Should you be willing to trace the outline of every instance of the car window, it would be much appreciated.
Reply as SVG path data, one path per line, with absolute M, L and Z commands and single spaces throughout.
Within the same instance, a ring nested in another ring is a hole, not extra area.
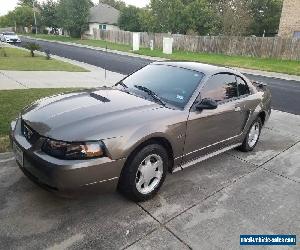
M 248 95 L 250 94 L 250 90 L 249 87 L 245 81 L 240 76 L 236 76 L 237 81 L 238 85 L 238 90 L 239 96 Z
M 207 81 L 205 85 L 201 91 L 201 97 L 202 99 L 207 98 L 215 100 L 217 102 L 221 102 L 234 98 L 238 97 L 237 87 L 237 83 L 234 75 L 228 74 L 218 74 L 213 76 Z
M 2 34 L 6 35 L 15 35 L 15 33 L 13 32 L 6 32 Z
M 137 89 L 135 86 L 136 85 L 142 86 L 147 88 L 154 92 L 157 96 L 165 102 L 182 109 L 188 102 L 205 74 L 195 71 L 172 66 L 155 64 L 152 64 L 145 67 L 123 80 L 123 83 L 126 84 L 129 90 L 151 100 L 151 97 Z

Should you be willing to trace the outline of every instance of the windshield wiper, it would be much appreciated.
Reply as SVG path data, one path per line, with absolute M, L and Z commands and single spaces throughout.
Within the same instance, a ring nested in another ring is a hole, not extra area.
M 148 88 L 144 86 L 136 85 L 134 85 L 134 87 L 142 91 L 147 93 L 149 95 L 156 101 L 160 103 L 161 105 L 166 106 L 166 103 L 163 101 L 161 99 L 157 94 Z
M 114 86 L 116 86 L 121 85 L 122 87 L 127 88 L 129 87 L 122 81 L 121 81 L 119 82 Z

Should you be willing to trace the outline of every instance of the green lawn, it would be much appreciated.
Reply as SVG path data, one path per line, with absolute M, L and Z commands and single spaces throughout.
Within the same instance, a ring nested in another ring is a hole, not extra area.
M 4 152 L 9 150 L 9 139 L 8 135 L 9 131 L 9 125 L 11 121 L 15 119 L 23 108 L 28 105 L 34 101 L 43 97 L 52 95 L 64 92 L 69 92 L 75 89 L 27 89 L 25 90 L 4 90 L 0 91 L 0 148 L 0 152 Z
M 223 66 L 236 67 L 250 69 L 282 73 L 293 75 L 300 75 L 300 61 L 283 60 L 273 59 L 259 58 L 240 56 L 230 56 L 219 54 L 197 53 L 180 51 L 176 51 L 171 55 L 164 55 L 161 51 L 157 50 L 152 51 L 149 49 L 143 48 L 137 53 L 139 54 L 157 57 L 163 57 L 174 60 L 185 60 L 206 63 Z
M 218 65 L 224 66 L 237 67 L 251 69 L 261 70 L 273 72 L 284 73 L 294 75 L 300 75 L 300 61 L 296 61 L 273 59 L 257 58 L 253 57 L 237 56 L 229 56 L 220 54 L 204 53 L 199 53 L 180 51 L 176 51 L 171 55 L 167 55 L 163 54 L 161 50 L 156 50 L 152 51 L 147 48 L 141 48 L 141 50 L 135 53 L 143 55 L 165 58 L 173 60 L 182 60 L 193 61 Z M 76 43 L 83 44 L 91 46 L 104 48 L 107 46 L 108 49 L 123 51 L 127 52 L 131 52 L 131 46 L 128 45 L 118 44 L 101 40 L 81 40 L 77 39 L 58 36 L 48 35 L 38 35 L 37 37 L 46 39 L 51 40 L 55 40 L 66 41 Z M 32 37 L 36 37 L 33 34 Z
M 132 47 L 129 45 L 120 44 L 109 42 L 108 42 L 101 40 L 79 40 L 75 42 L 75 43 L 92 46 L 95 47 L 106 48 L 106 47 L 111 50 L 115 50 L 127 52 L 133 52 L 131 51 Z
M 72 65 L 72 64 L 54 59 L 47 60 L 45 56 L 37 55 L 36 53 L 35 57 L 31 57 L 29 51 L 21 50 L 21 49 L 5 47 L 0 50 L 0 70 L 5 70 L 28 71 L 57 71 L 80 72 L 87 72 L 87 70 L 76 65 Z M 3 55 L 5 50 L 6 56 Z
M 39 34 L 35 35 L 37 34 L 33 34 L 27 33 L 29 34 L 25 34 L 25 36 L 29 36 L 35 38 L 39 38 L 49 40 L 58 41 L 67 42 L 78 41 L 78 39 L 76 38 L 67 37 L 63 36 L 53 35 Z M 21 36 L 24 34 L 20 34 Z
M 39 35 L 31 34 L 26 34 L 26 36 L 29 36 L 35 38 L 39 38 L 48 40 L 52 41 L 56 41 L 69 42 L 80 44 L 87 45 L 95 47 L 106 48 L 113 50 L 117 50 L 121 51 L 130 52 L 131 48 L 131 46 L 129 45 L 120 44 L 109 42 L 108 42 L 101 40 L 84 40 L 73 38 L 63 36 L 53 35 L 37 34 Z

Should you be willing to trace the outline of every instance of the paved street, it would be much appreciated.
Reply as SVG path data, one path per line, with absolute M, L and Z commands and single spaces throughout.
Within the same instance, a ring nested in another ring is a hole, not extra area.
M 91 49 L 83 48 L 56 43 L 43 41 L 38 41 L 34 39 L 30 39 L 23 37 L 22 38 L 23 41 L 21 45 L 22 47 L 26 42 L 33 41 L 41 45 L 42 49 L 49 49 L 51 53 L 59 56 L 75 60 L 80 62 L 84 62 L 93 65 L 106 69 L 110 71 L 119 73 L 127 75 L 148 64 L 152 61 L 141 58 L 133 57 L 105 52 Z
M 103 68 L 113 72 L 124 74 L 128 74 L 150 63 L 151 60 L 135 57 L 131 57 L 126 55 L 122 55 L 89 49 L 50 42 L 42 41 L 38 41 L 34 40 L 41 45 L 43 49 L 49 49 L 51 53 L 57 55 L 75 60 L 80 61 Z M 274 109 L 300 115 L 300 82 L 277 79 L 268 77 L 250 75 L 245 74 L 251 79 L 264 82 L 268 84 L 272 92 L 273 98 L 273 107 Z M 33 39 L 23 38 L 23 44 Z
M 128 201 L 116 193 L 79 197 L 75 199 L 66 199 L 60 198 L 37 187 L 24 176 L 11 158 L 11 154 L 1 155 L 0 162 L 0 244 L 2 249 L 66 249 L 70 247 L 77 249 L 87 248 L 94 249 L 229 249 L 239 249 L 239 234 L 293 234 L 300 235 L 300 154 L 300 117 L 277 111 L 273 111 L 271 119 L 267 124 L 257 148 L 251 153 L 243 153 L 233 150 L 180 172 L 167 176 L 166 181 L 157 197 L 150 201 L 138 204 Z

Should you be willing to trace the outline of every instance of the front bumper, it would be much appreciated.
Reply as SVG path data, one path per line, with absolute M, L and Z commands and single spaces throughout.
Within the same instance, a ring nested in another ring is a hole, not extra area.
M 12 144 L 14 143 L 23 153 L 23 163 L 17 163 L 26 176 L 27 176 L 33 181 L 41 186 L 53 191 L 66 192 L 78 190 L 86 187 L 97 186 L 97 188 L 107 191 L 109 189 L 116 189 L 119 177 L 126 159 L 112 160 L 107 157 L 96 159 L 75 161 L 69 160 L 63 160 L 57 159 L 46 154 L 40 149 L 41 147 L 39 141 L 32 146 L 21 133 L 21 122 L 16 123 L 12 123 L 10 136 Z

